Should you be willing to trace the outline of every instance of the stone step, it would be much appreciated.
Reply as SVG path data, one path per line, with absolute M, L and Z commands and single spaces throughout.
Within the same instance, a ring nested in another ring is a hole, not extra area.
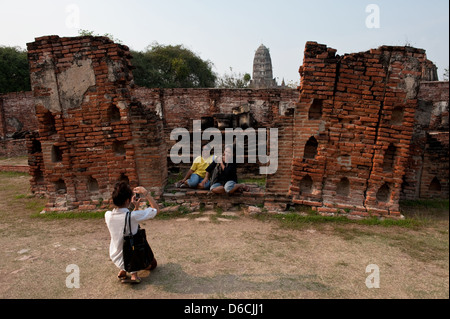
M 256 205 L 263 204 L 264 202 L 265 191 L 257 186 L 256 184 L 245 184 L 250 187 L 249 192 L 237 192 L 231 195 L 227 194 L 215 194 L 207 190 L 184 188 L 168 187 L 162 195 L 160 200 L 181 204 L 185 203 L 208 204 L 213 204 L 220 207 L 228 207 L 241 204 L 250 205 Z

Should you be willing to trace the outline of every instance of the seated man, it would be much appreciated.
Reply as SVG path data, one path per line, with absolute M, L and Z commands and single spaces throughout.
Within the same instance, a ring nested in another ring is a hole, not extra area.
M 213 157 L 210 153 L 211 148 L 208 143 L 207 145 L 203 146 L 202 151 L 202 155 L 197 157 L 194 161 L 190 169 L 182 180 L 176 183 L 175 186 L 179 188 L 185 188 L 185 187 L 205 189 L 209 189 L 209 182 L 201 183 L 205 177 L 206 173 L 206 168 L 213 162 Z

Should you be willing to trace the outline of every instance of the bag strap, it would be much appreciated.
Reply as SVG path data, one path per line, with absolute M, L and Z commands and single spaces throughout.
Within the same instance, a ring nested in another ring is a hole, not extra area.
M 126 234 L 127 220 L 128 222 L 129 236 L 132 236 L 131 221 L 131 212 L 128 210 L 125 217 L 125 221 L 124 226 L 123 235 L 127 235 Z M 140 225 L 138 223 L 138 230 L 140 229 Z
M 125 235 L 126 233 L 127 222 L 128 220 L 129 235 L 132 235 L 131 224 L 131 214 L 129 210 L 128 210 L 126 214 L 125 219 L 123 234 Z

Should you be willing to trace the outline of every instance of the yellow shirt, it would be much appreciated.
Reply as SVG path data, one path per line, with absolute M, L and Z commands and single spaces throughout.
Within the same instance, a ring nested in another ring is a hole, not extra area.
M 198 156 L 194 161 L 193 164 L 190 169 L 193 171 L 193 174 L 197 174 L 198 175 L 202 178 L 204 178 L 206 174 L 206 168 L 211 164 L 213 160 L 213 156 L 208 157 L 205 161 L 202 156 Z

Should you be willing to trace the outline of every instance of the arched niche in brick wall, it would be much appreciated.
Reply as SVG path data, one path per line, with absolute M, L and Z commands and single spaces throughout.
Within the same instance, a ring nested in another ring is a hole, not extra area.
M 404 110 L 402 106 L 398 106 L 394 108 L 392 112 L 391 119 L 390 123 L 394 125 L 402 125 L 404 117 Z
M 391 143 L 386 151 L 384 156 L 383 167 L 383 171 L 386 172 L 392 172 L 393 170 L 397 148 Z
M 388 184 L 389 183 L 384 183 L 379 189 L 376 195 L 376 198 L 378 202 L 381 202 L 385 203 L 389 201 L 390 195 L 390 188 Z
M 121 120 L 121 116 L 119 108 L 113 104 L 111 104 L 108 109 L 108 118 L 110 122 L 118 122 Z
M 300 191 L 302 195 L 307 194 L 311 194 L 313 190 L 313 181 L 309 174 L 305 176 L 305 178 L 304 176 L 300 182 Z
M 32 144 L 31 154 L 41 153 L 42 151 L 42 147 L 41 142 L 35 139 L 33 139 Z
M 44 178 L 42 170 L 39 168 L 38 168 L 34 171 L 33 178 L 35 182 L 35 183 L 40 184 L 44 182 Z
M 348 197 L 350 193 L 350 183 L 348 179 L 349 178 L 343 177 L 339 182 L 337 185 L 336 190 L 336 194 L 340 196 Z
M 63 154 L 61 148 L 57 146 L 53 145 L 52 148 L 51 155 L 51 159 L 53 163 L 58 163 L 62 162 L 63 158 Z
M 436 177 L 434 177 L 429 186 L 429 191 L 432 192 L 441 192 L 442 188 L 441 184 L 438 178 Z
M 323 100 L 319 99 L 313 99 L 313 101 L 311 104 L 308 114 L 308 119 L 311 120 L 318 120 L 322 118 L 322 112 L 323 104 Z
M 88 191 L 91 193 L 97 193 L 99 190 L 99 185 L 97 180 L 91 176 L 90 176 L 88 180 Z
M 313 135 L 307 142 L 305 146 L 304 153 L 304 158 L 307 159 L 314 159 L 317 154 L 318 143 L 315 137 Z
M 42 126 L 41 125 L 42 131 L 42 133 L 47 133 L 48 135 L 52 135 L 57 133 L 55 122 L 55 118 L 51 112 L 50 111 L 46 111 L 41 118 L 41 122 Z

